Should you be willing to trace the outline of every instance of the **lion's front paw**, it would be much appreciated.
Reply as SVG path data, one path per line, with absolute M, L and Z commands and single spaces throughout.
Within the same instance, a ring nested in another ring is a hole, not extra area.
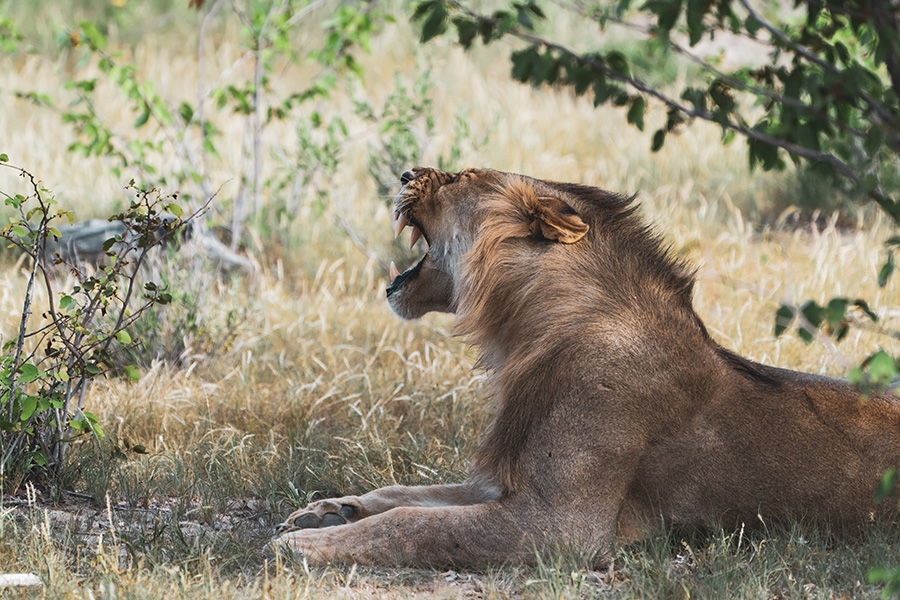
M 275 549 L 289 552 L 296 558 L 302 558 L 310 564 L 317 565 L 324 565 L 331 561 L 334 553 L 334 548 L 328 536 L 329 532 L 318 529 L 288 529 L 272 542 Z
M 300 529 L 311 529 L 335 526 L 354 522 L 364 517 L 362 505 L 356 497 L 339 498 L 317 501 L 289 515 L 285 522 L 278 526 L 276 533 L 281 534 Z

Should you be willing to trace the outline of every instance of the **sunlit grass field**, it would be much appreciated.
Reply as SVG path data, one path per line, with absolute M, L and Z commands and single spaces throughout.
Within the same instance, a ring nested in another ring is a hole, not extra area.
M 457 167 L 489 167 L 550 179 L 576 181 L 638 195 L 644 216 L 662 233 L 674 252 L 698 267 L 694 306 L 722 345 L 765 364 L 841 376 L 877 348 L 900 354 L 899 338 L 884 333 L 900 329 L 900 284 L 896 277 L 880 288 L 876 276 L 892 226 L 872 209 L 795 219 L 791 207 L 806 192 L 794 174 L 749 173 L 743 144 L 721 145 L 718 129 L 695 123 L 653 155 L 649 137 L 665 113 L 652 113 L 645 134 L 626 125 L 624 114 L 551 89 L 532 89 L 509 80 L 508 45 L 464 53 L 445 39 L 419 48 L 405 8 L 394 8 L 398 20 L 373 37 L 361 82 L 320 105 L 321 111 L 347 115 L 351 134 L 321 202 L 300 201 L 278 230 L 252 224 L 240 251 L 258 266 L 252 271 L 221 271 L 197 258 L 177 258 L 161 268 L 173 287 L 184 289 L 184 303 L 154 317 L 141 331 L 159 347 L 147 349 L 139 383 L 111 377 L 93 384 L 85 406 L 100 417 L 108 439 L 78 445 L 57 506 L 48 490 L 20 490 L 0 504 L 0 573 L 33 572 L 43 578 L 46 598 L 696 598 L 875 598 L 881 589 L 866 582 L 870 566 L 900 564 L 896 531 L 874 527 L 860 534 L 752 524 L 746 532 L 666 533 L 619 551 L 613 573 L 591 571 L 569 557 L 532 569 L 512 565 L 480 572 L 346 568 L 311 569 L 272 553 L 267 544 L 280 518 L 312 498 L 359 493 L 384 485 L 459 482 L 490 414 L 475 350 L 453 335 L 452 319 L 438 314 L 407 323 L 392 315 L 383 297 L 390 259 L 405 269 L 417 256 L 393 238 L 387 201 L 365 169 L 379 128 L 352 119 L 353 94 L 379 106 L 402 83 L 427 79 L 434 127 L 421 140 L 421 164 L 436 165 L 458 151 Z M 0 153 L 34 174 L 82 219 L 106 216 L 129 199 L 106 159 L 66 153 L 73 135 L 55 112 L 14 97 L 13 90 L 31 89 L 59 97 L 72 60 L 41 49 L 41 56 L 0 57 Z M 199 16 L 183 7 L 169 10 L 150 2 L 111 29 L 112 45 L 173 104 L 196 96 Z M 773 336 L 774 312 L 781 303 L 837 297 L 865 298 L 881 317 L 878 327 L 855 328 L 841 344 L 804 343 L 795 335 Z M 226 111 L 215 113 L 221 158 L 208 169 L 218 193 L 208 219 L 213 231 L 223 231 L 239 181 L 245 120 Z M 8 340 L 19 322 L 28 267 L 8 251 L 0 278 L 0 333 Z M 234 23 L 215 20 L 206 42 L 207 78 L 231 69 L 242 56 Z M 0 3 L 0 15 L 70 27 L 80 10 L 94 19 L 104 16 L 72 2 L 72 12 L 51 6 L 30 13 L 15 2 Z M 264 167 L 270 174 L 286 164 L 278 150 L 297 143 L 290 124 L 265 129 Z M 114 89 L 100 89 L 101 111 L 109 123 L 127 131 L 135 116 Z M 311 66 L 284 63 L 275 71 L 275 89 L 288 94 L 310 78 Z M 335 7 L 326 3 L 299 26 L 296 44 L 317 44 L 316 27 Z M 112 446 L 125 440 L 146 446 L 148 454 L 113 460 Z M 587 36 L 592 31 L 561 16 L 553 27 Z M 0 190 L 19 193 L 22 180 L 1 172 Z M 265 195 L 266 207 L 280 202 L 276 191 Z M 44 32 L 40 44 L 52 49 L 53 37 Z M 241 63 L 231 76 L 248 76 Z M 73 285 L 59 273 L 59 286 Z

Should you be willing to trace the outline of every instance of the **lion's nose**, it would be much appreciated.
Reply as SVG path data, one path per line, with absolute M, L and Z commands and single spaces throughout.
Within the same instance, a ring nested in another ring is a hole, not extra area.
M 415 178 L 415 174 L 411 171 L 406 171 L 401 175 L 400 180 L 403 185 L 407 184 Z

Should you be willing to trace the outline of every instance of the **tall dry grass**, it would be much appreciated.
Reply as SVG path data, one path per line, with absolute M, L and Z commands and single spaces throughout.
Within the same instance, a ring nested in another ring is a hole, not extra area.
M 261 267 L 254 276 L 215 276 L 201 297 L 203 323 L 216 325 L 230 309 L 246 315 L 227 344 L 210 354 L 184 339 L 188 358 L 181 366 L 155 361 L 135 384 L 113 378 L 95 383 L 86 403 L 101 419 L 111 441 L 77 448 L 67 486 L 95 500 L 63 508 L 83 516 L 74 526 L 40 502 L 24 510 L 10 503 L 0 510 L 0 571 L 37 571 L 47 584 L 47 597 L 364 597 L 674 597 L 686 590 L 702 597 L 874 597 L 879 590 L 864 583 L 866 568 L 876 562 L 900 562 L 897 546 L 880 531 L 856 542 L 795 530 L 693 538 L 669 534 L 621 551 L 613 580 L 562 562 L 533 570 L 511 567 L 476 575 L 346 569 L 312 571 L 266 552 L 265 545 L 278 518 L 315 495 L 356 493 L 391 483 L 418 484 L 459 481 L 490 410 L 482 394 L 483 373 L 473 370 L 475 352 L 452 334 L 450 318 L 436 314 L 410 324 L 393 317 L 383 298 L 387 275 L 381 263 L 360 252 L 334 220 L 338 214 L 378 258 L 393 258 L 389 209 L 365 171 L 371 128 L 354 122 L 361 129 L 344 150 L 338 176 L 331 182 L 325 216 L 301 205 L 287 246 L 252 237 L 246 249 Z M 473 134 L 462 141 L 463 166 L 488 166 L 543 178 L 583 182 L 639 195 L 643 212 L 671 244 L 672 250 L 699 266 L 694 304 L 715 338 L 725 346 L 767 364 L 840 376 L 878 346 L 900 354 L 897 338 L 857 328 L 839 346 L 805 345 L 794 334 L 773 338 L 773 312 L 781 301 L 826 300 L 835 294 L 865 298 L 882 314 L 881 326 L 897 329 L 898 282 L 879 288 L 875 276 L 891 225 L 872 211 L 862 211 L 857 227 L 837 227 L 834 220 L 790 230 L 762 225 L 751 216 L 775 210 L 774 196 L 790 184 L 787 176 L 747 172 L 744 145 L 721 146 L 717 129 L 699 124 L 687 127 L 657 154 L 649 153 L 650 138 L 625 125 L 622 113 L 549 89 L 537 90 L 509 81 L 505 46 L 463 53 L 445 40 L 419 49 L 413 31 L 401 22 L 375 37 L 360 92 L 376 106 L 392 91 L 395 75 L 412 82 L 418 70 L 430 70 L 436 132 L 423 146 L 423 164 L 434 164 L 449 151 L 455 119 L 463 115 Z M 65 153 L 72 136 L 55 115 L 0 93 L 0 151 L 41 178 L 60 201 L 84 217 L 102 215 L 125 202 L 122 186 L 102 160 Z M 162 32 L 119 46 L 127 60 L 168 99 L 191 98 L 197 85 L 196 38 L 181 24 L 176 37 Z M 60 74 L 73 66 L 46 58 L 0 59 L 1 90 L 36 89 L 54 96 L 64 96 Z M 242 163 L 239 148 L 244 125 L 238 117 L 216 115 L 225 143 L 210 178 L 223 187 L 213 220 L 224 217 Z M 0 278 L 0 332 L 8 340 L 18 321 L 26 272 L 11 256 Z M 209 74 L 230 68 L 242 54 L 225 24 L 208 41 Z M 113 89 L 102 90 L 102 112 L 110 124 L 127 129 L 134 117 Z M 283 66 L 276 87 L 291 92 L 310 77 L 310 67 Z M 150 453 L 121 462 L 110 459 L 111 443 L 126 440 L 145 445 Z M 290 127 L 267 129 L 268 148 L 293 144 Z M 350 115 L 352 98 L 342 94 L 324 108 Z M 14 192 L 17 182 L 0 172 L 0 189 Z M 331 9 L 327 6 L 314 16 L 310 29 Z M 267 168 L 278 168 L 277 158 L 266 154 Z M 648 132 L 664 114 L 651 114 Z

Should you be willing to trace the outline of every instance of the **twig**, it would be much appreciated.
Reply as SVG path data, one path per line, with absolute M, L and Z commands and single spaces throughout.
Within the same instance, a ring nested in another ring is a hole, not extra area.
M 204 46 L 206 30 L 210 21 L 223 0 L 216 0 L 210 9 L 205 15 L 202 21 L 198 37 L 198 48 L 197 53 L 198 71 L 197 94 L 197 109 L 196 114 L 200 129 L 201 141 L 201 145 L 207 138 L 204 103 L 206 96 L 204 89 L 204 75 L 205 57 Z M 203 169 L 203 176 L 206 177 L 207 171 L 206 156 L 206 152 L 201 152 L 200 159 L 201 168 Z

